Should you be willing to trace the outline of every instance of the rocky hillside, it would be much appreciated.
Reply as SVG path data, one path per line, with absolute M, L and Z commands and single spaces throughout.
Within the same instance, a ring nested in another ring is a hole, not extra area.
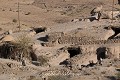
M 62 15 L 65 15 L 73 17 L 87 17 L 90 13 L 91 10 L 97 6 L 102 5 L 104 6 L 104 9 L 109 10 L 111 10 L 111 8 L 113 0 L 35 0 L 33 4 L 36 6 L 40 7 L 40 8 L 53 10 L 57 11 L 56 10 L 60 12 L 61 12 Z M 114 4 L 117 4 L 118 3 L 117 0 L 115 0 Z

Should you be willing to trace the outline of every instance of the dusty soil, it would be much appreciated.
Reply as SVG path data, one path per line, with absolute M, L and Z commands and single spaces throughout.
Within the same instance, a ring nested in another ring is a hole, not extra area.
M 101 5 L 101 3 L 104 3 L 104 9 L 109 9 L 111 5 L 112 0 L 106 0 L 108 1 L 101 0 L 103 1 L 95 0 L 88 0 L 90 1 L 84 0 L 70 0 L 63 2 L 65 1 L 59 0 L 54 1 L 44 0 L 46 1 L 38 0 L 21 0 L 20 2 L 19 0 L 20 6 L 20 15 L 21 27 L 25 29 L 26 28 L 33 27 L 37 27 L 41 26 L 50 27 L 53 25 L 61 23 L 65 23 L 70 21 L 75 18 L 84 17 L 88 17 L 91 10 L 96 6 Z M 2 30 L 12 29 L 16 29 L 18 25 L 18 3 L 16 0 L 5 0 L 3 1 L 1 0 L 0 7 L 0 14 L 1 16 L 0 27 L 4 29 Z M 43 8 L 41 6 L 44 2 L 47 7 Z M 16 19 L 17 21 L 17 22 L 13 22 L 13 19 Z
M 22 66 L 22 63 L 18 61 L 14 60 L 0 58 L 0 80 L 41 80 L 41 78 L 45 76 L 45 78 L 50 76 L 48 75 L 50 75 L 54 76 L 54 72 L 56 75 L 57 73 L 61 74 L 61 75 L 67 74 L 67 72 L 71 72 L 71 74 L 64 80 L 116 80 L 116 75 L 120 70 L 120 56 L 117 56 L 117 58 L 104 59 L 102 62 L 102 65 L 98 65 L 98 64 L 92 67 L 85 67 L 81 70 L 81 65 L 87 65 L 89 64 L 89 60 L 94 60 L 95 62 L 97 58 L 96 54 L 91 55 L 93 54 L 88 55 L 87 53 L 83 52 L 84 56 L 83 57 L 79 57 L 79 59 L 76 58 L 77 56 L 70 58 L 70 53 L 63 49 L 69 46 L 71 46 L 71 44 L 59 44 L 58 45 L 59 41 L 51 41 L 53 46 L 43 46 L 42 44 L 49 42 L 49 40 L 46 40 L 46 35 L 53 33 L 53 35 L 55 39 L 58 36 L 54 36 L 56 34 L 60 32 L 61 32 L 66 36 L 79 37 L 83 39 L 85 41 L 87 40 L 92 41 L 103 40 L 107 41 L 109 37 L 110 37 L 116 33 L 112 30 L 107 30 L 103 28 L 107 27 L 111 25 L 116 25 L 119 27 L 120 23 L 120 21 L 118 20 L 114 20 L 114 23 L 111 24 L 111 20 L 109 19 L 102 19 L 99 21 L 88 22 L 86 21 L 71 22 L 73 19 L 78 18 L 86 18 L 90 17 L 90 14 L 91 10 L 98 6 L 103 5 L 103 10 L 106 11 L 112 10 L 112 2 L 113 0 L 0 0 L 0 38 L 1 38 L 0 42 L 2 42 L 2 40 L 7 30 L 12 30 L 14 33 L 9 36 L 11 36 L 15 39 L 21 35 L 25 35 L 23 34 L 30 36 L 34 44 L 33 48 L 37 57 L 41 56 L 46 56 L 49 60 L 48 64 L 44 66 L 37 66 L 26 62 L 26 66 Z M 115 49 L 111 49 L 112 52 L 116 52 L 115 55 L 120 55 L 120 54 L 118 54 L 120 50 L 119 41 L 118 43 L 104 44 L 97 45 L 93 44 L 85 45 L 83 44 L 82 48 L 84 49 L 83 51 L 89 52 L 95 49 L 99 46 L 111 47 Z M 75 65 L 73 62 L 72 67 L 77 65 L 77 70 L 76 68 L 72 70 L 67 67 L 64 66 L 66 65 L 59 65 L 61 61 L 62 62 L 67 59 L 70 60 L 76 60 Z M 47 29 L 37 34 L 34 32 L 29 32 L 34 28 L 39 28 L 44 27 Z M 18 1 L 19 1 L 20 21 L 21 32 L 18 32 L 19 21 L 18 20 Z M 117 0 L 115 0 L 114 4 L 114 8 L 113 10 L 118 10 L 120 9 L 120 5 L 117 4 Z M 117 38 L 115 39 L 120 40 L 120 36 L 116 34 Z M 7 38 L 8 41 L 10 41 L 10 38 Z M 66 73 L 65 74 L 64 71 L 66 71 Z M 76 46 L 76 44 L 73 45 Z M 56 77 L 55 80 L 57 80 Z M 24 34 L 21 33 L 23 32 Z

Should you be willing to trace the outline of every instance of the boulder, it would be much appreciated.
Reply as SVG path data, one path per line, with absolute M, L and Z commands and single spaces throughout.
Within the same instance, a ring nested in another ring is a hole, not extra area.
M 8 35 L 7 35 L 3 37 L 2 40 L 3 42 L 6 41 L 14 42 L 16 40 L 12 37 L 14 36 Z

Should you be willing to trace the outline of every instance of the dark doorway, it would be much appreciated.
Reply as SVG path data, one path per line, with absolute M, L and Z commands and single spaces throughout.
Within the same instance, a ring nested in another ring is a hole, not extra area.
M 30 54 L 32 61 L 37 61 L 37 55 L 33 52 L 30 53 Z
M 37 34 L 38 33 L 45 32 L 46 28 L 47 27 L 42 27 L 40 28 L 33 28 L 33 29 L 36 33 Z
M 106 51 L 106 47 L 101 47 L 97 49 L 97 54 L 96 52 L 97 56 L 97 60 L 108 58 L 105 56 L 107 56 Z
M 120 5 L 120 0 L 118 0 L 118 4 Z
M 39 40 L 44 42 L 48 42 L 48 35 L 44 36 L 46 37 L 41 37 L 36 40 Z
M 70 47 L 67 49 L 69 54 L 70 54 L 70 58 L 75 56 L 81 53 L 80 48 L 72 47 Z
M 111 27 L 111 29 L 116 33 L 112 36 L 108 38 L 110 39 L 114 39 L 113 38 L 120 33 L 120 28 L 118 27 Z
M 14 56 L 14 52 L 13 51 L 15 47 L 12 43 L 8 41 L 9 42 L 6 42 L 1 45 L 0 46 L 0 58 L 4 58 L 7 59 L 11 57 L 13 54 Z

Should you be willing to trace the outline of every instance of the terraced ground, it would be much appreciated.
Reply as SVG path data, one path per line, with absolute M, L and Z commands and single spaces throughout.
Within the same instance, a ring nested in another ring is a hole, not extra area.
M 48 80 L 91 80 L 115 80 L 120 78 L 116 75 L 119 71 L 120 57 L 120 19 L 113 20 L 113 24 L 111 19 L 100 19 L 100 21 L 94 20 L 96 21 L 91 22 L 87 19 L 90 15 L 91 10 L 98 6 L 103 5 L 103 11 L 101 12 L 108 11 L 112 11 L 112 2 L 113 0 L 0 0 L 0 57 L 0 80 L 43 80 L 41 79 Z M 4 43 L 8 42 L 17 43 L 17 39 L 21 36 L 27 41 L 29 37 L 32 41 L 29 45 L 31 51 L 29 56 L 30 60 L 27 58 L 23 58 L 23 60 L 19 61 L 13 58 L 13 59 L 8 58 L 4 60 L 3 52 L 8 56 L 12 54 L 14 58 L 18 57 L 17 53 L 21 53 L 23 49 L 21 49 L 21 52 L 17 52 L 15 57 L 13 53 L 10 54 L 10 50 L 14 50 Z M 118 5 L 118 0 L 114 0 L 114 7 L 113 10 L 120 10 L 120 5 Z M 19 1 L 20 17 L 20 21 L 21 31 L 18 31 L 19 22 L 18 19 L 18 1 Z M 80 21 L 72 22 L 72 20 L 77 18 L 85 21 Z M 98 57 L 102 58 L 101 64 L 98 64 Z M 91 67 L 90 61 L 94 61 Z M 98 53 L 102 54 L 100 57 Z M 24 38 L 27 36 L 27 39 Z M 98 50 L 100 47 L 100 51 Z M 2 46 L 4 44 L 6 45 Z

